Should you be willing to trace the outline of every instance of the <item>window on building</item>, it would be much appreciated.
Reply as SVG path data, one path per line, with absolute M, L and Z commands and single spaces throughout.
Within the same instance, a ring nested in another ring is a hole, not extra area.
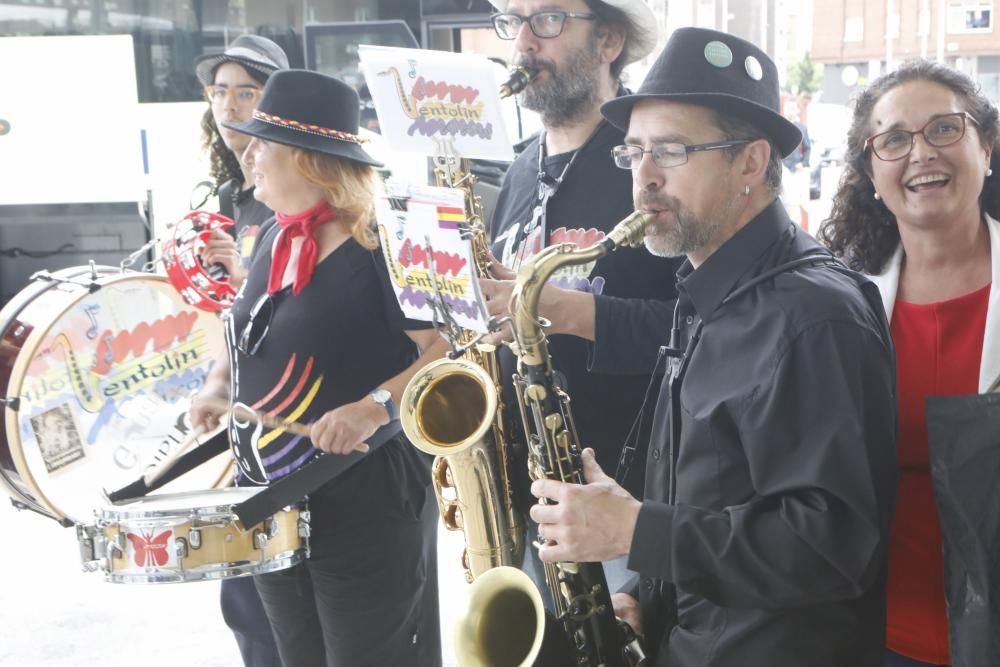
M 992 32 L 992 20 L 993 0 L 948 0 L 948 33 L 957 33 Z
M 859 42 L 863 41 L 864 33 L 864 20 L 863 16 L 850 16 L 845 18 L 844 29 L 844 42 Z
M 982 94 L 995 103 L 993 104 L 1000 104 L 1000 73 L 980 73 L 977 78 Z

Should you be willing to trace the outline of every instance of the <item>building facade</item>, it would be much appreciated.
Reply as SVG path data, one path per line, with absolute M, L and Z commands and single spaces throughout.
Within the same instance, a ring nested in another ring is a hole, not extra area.
M 1000 101 L 1000 31 L 997 27 L 993 0 L 886 0 L 882 3 L 859 0 L 816 3 L 814 13 L 812 59 L 825 65 L 823 87 L 825 102 L 847 103 L 855 90 L 907 59 L 918 57 L 934 59 L 959 69 L 978 81 L 984 93 L 993 101 Z

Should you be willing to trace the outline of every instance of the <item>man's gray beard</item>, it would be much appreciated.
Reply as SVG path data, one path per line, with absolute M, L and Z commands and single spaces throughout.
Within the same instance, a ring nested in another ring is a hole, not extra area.
M 717 215 L 706 221 L 700 221 L 685 208 L 679 207 L 674 209 L 675 224 L 671 225 L 658 225 L 660 234 L 646 235 L 644 244 L 650 253 L 659 257 L 681 257 L 703 248 L 715 237 L 718 231 L 723 225 L 722 215 Z
M 523 107 L 540 113 L 545 128 L 563 127 L 592 111 L 598 100 L 598 83 L 597 74 L 600 65 L 596 35 L 592 35 L 587 44 L 576 52 L 573 57 L 564 67 L 557 69 L 546 67 L 549 74 L 548 80 L 541 84 L 529 85 L 521 95 L 519 101 Z

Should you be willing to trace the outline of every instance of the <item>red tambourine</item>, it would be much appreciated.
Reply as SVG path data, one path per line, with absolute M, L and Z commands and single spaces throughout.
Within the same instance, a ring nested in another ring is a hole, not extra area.
M 227 275 L 218 269 L 218 264 L 208 268 L 202 263 L 199 254 L 211 232 L 216 229 L 225 230 L 232 228 L 235 222 L 227 217 L 211 212 L 196 210 L 188 214 L 171 228 L 171 234 L 161 244 L 162 258 L 169 281 L 188 304 L 205 311 L 218 312 L 231 306 L 237 292 L 232 286 Z

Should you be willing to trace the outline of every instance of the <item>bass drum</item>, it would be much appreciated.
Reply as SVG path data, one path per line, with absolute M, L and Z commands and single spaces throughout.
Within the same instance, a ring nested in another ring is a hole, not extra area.
M 218 317 L 188 305 L 164 277 L 124 271 L 113 267 L 73 267 L 37 277 L 0 311 L 0 390 L 4 389 L 5 418 L 0 433 L 0 484 L 7 487 L 15 503 L 67 524 L 92 522 L 95 509 L 108 503 L 104 495 L 139 479 L 146 470 L 182 447 L 191 430 L 187 414 L 192 395 L 201 388 L 212 365 L 224 357 L 223 325 Z M 181 491 L 223 486 L 229 481 L 231 456 L 227 451 L 162 487 L 166 491 Z

